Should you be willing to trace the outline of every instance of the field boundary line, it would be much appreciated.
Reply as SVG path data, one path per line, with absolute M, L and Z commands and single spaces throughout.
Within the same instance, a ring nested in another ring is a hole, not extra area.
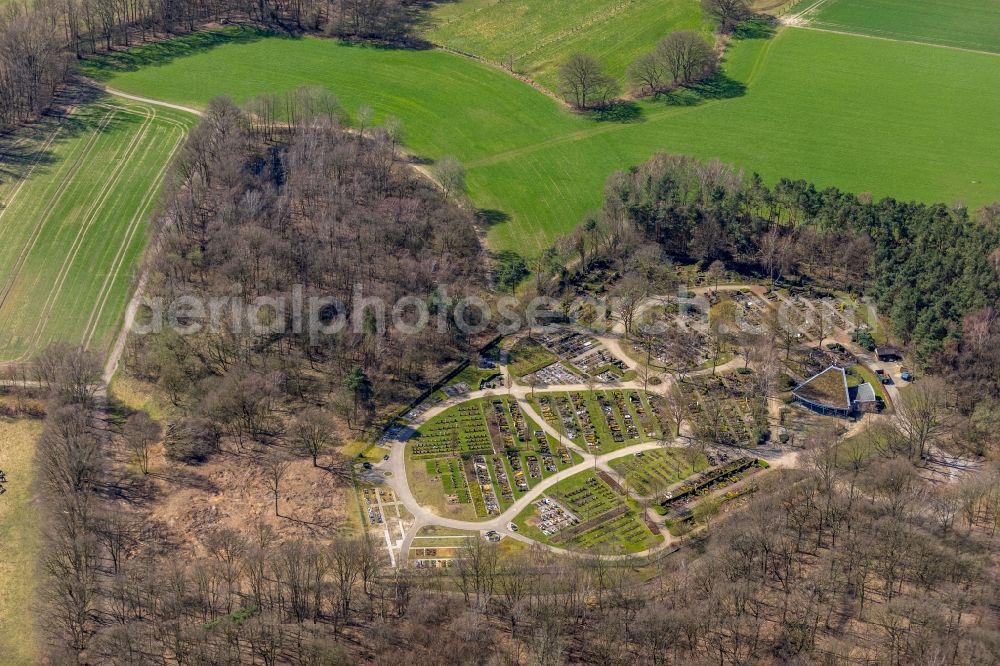
M 589 16 L 579 23 L 554 34 L 549 35 L 539 41 L 529 49 L 515 56 L 520 59 L 534 54 L 548 47 L 566 40 L 586 30 L 607 22 L 625 12 L 640 0 L 625 0 L 619 4 Z
M 42 228 L 51 215 L 52 211 L 58 203 L 79 170 L 83 162 L 92 151 L 101 133 L 115 114 L 114 110 L 109 112 L 101 119 L 101 123 L 85 144 L 84 148 L 71 165 L 68 174 L 59 184 L 54 195 L 44 207 L 33 230 L 28 242 L 22 250 L 17 259 L 15 265 L 0 294 L 0 311 L 3 308 L 28 256 L 35 246 Z
M 126 307 L 118 334 L 113 343 L 105 363 L 102 380 L 105 385 L 110 383 L 117 368 L 125 348 L 129 332 L 135 320 L 150 273 L 148 266 L 144 266 L 140 271 L 139 276 Z M 158 105 L 186 112 L 197 117 L 204 116 L 203 112 L 192 108 L 175 105 L 150 98 L 127 94 L 116 90 L 100 86 L 108 94 L 126 99 Z M 188 136 L 191 128 L 185 127 L 178 121 L 170 119 L 182 129 L 181 142 Z M 157 241 L 155 237 L 150 241 L 150 246 L 154 246 Z M 167 161 L 167 165 L 171 163 L 173 154 Z M 148 246 L 143 254 L 150 252 Z
M 94 83 L 106 93 L 110 95 L 134 101 L 163 107 L 188 113 L 199 117 L 204 115 L 204 112 L 194 108 L 151 98 L 135 95 L 98 84 Z
M 116 254 L 115 260 L 112 265 L 113 269 L 106 276 L 97 302 L 92 310 L 84 333 L 83 348 L 89 349 L 97 330 L 103 312 L 122 267 L 129 246 L 133 241 L 141 221 L 149 211 L 152 201 L 165 179 L 166 172 L 172 161 L 172 157 L 178 149 L 186 136 L 186 132 L 179 131 L 178 136 L 167 155 L 167 158 L 152 182 L 150 187 L 129 224 L 128 231 Z
M 191 127 L 176 119 L 168 116 L 164 116 L 156 115 L 155 119 L 157 123 L 164 123 L 172 125 L 181 130 L 186 134 Z M 140 107 L 117 104 L 110 102 L 100 102 L 100 105 L 107 108 L 116 109 L 128 113 L 136 114 L 136 108 Z M 152 100 L 147 103 L 152 106 L 158 105 L 158 103 Z
M 89 348 L 110 295 L 113 285 L 119 274 L 128 247 L 134 238 L 139 222 L 149 210 L 150 201 L 164 181 L 165 173 L 171 162 L 174 155 L 187 134 L 188 127 L 175 119 L 163 116 L 155 118 L 157 123 L 161 122 L 179 132 L 178 136 L 166 157 L 164 164 L 151 183 L 151 188 L 147 192 L 129 224 L 126 236 L 119 248 L 112 266 L 113 270 L 107 274 L 89 318 L 83 335 L 82 344 L 85 349 Z M 113 104 L 105 104 L 105 106 L 135 113 L 134 109 Z
M 894 43 L 915 45 L 933 48 L 963 52 L 996 57 L 1000 57 L 1000 53 L 988 51 L 908 39 L 896 38 L 828 28 L 820 27 L 811 24 L 805 25 L 788 24 L 786 27 L 797 29 L 862 38 Z
M 30 343 L 35 344 L 48 323 L 52 310 L 60 296 L 70 269 L 76 258 L 82 245 L 82 239 L 86 236 L 111 192 L 120 180 L 126 164 L 147 132 L 156 116 L 154 109 L 146 109 L 147 113 L 143 124 L 133 137 L 112 173 L 99 192 L 97 199 L 85 214 L 80 228 L 62 265 L 53 289 L 48 294 Z M 15 361 L 23 361 L 29 352 L 27 351 Z

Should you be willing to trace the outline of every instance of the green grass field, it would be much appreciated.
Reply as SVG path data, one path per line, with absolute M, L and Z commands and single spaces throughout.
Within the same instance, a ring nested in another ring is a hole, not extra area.
M 609 465 L 617 472 L 624 477 L 629 487 L 642 496 L 665 492 L 667 488 L 708 467 L 708 461 L 704 455 L 691 450 L 678 448 L 667 448 L 645 452 L 640 458 L 634 455 L 626 456 L 612 460 Z
M 811 26 L 824 29 L 850 32 L 892 39 L 930 43 L 945 46 L 1000 53 L 1000 3 L 980 0 L 807 0 L 796 6 L 793 13 L 801 13 Z
M 573 392 L 538 392 L 527 400 L 536 412 L 548 420 L 546 404 L 550 410 L 549 425 L 568 438 L 569 434 L 564 419 L 570 420 L 575 435 L 571 440 L 580 448 L 603 454 L 630 446 L 651 441 L 660 441 L 663 437 L 663 429 L 649 407 L 649 398 L 640 391 L 597 390 L 579 392 L 581 408 L 586 410 L 592 432 L 589 442 L 587 437 L 588 424 L 576 410 L 577 405 L 572 401 Z M 602 407 L 601 397 L 606 400 L 605 404 L 611 409 L 609 419 Z M 612 428 L 613 423 L 619 430 L 622 439 L 616 441 Z M 639 397 L 639 405 L 633 404 L 630 398 L 633 394 Z M 635 430 L 630 434 L 626 425 L 630 422 L 635 425 Z
M 129 92 L 202 107 L 220 93 L 242 102 L 263 91 L 281 92 L 307 84 L 327 85 L 351 113 L 362 104 L 371 104 L 381 118 L 391 114 L 403 120 L 408 149 L 429 159 L 452 153 L 467 166 L 470 195 L 478 207 L 496 211 L 487 236 L 491 247 L 533 254 L 576 226 L 586 212 L 600 206 L 605 181 L 612 172 L 642 162 L 657 150 L 731 161 L 773 182 L 783 177 L 810 179 L 818 185 L 928 202 L 986 204 L 1000 197 L 1000 138 L 992 122 L 1000 113 L 1000 73 L 995 56 L 798 29 L 783 29 L 773 39 L 736 42 L 726 60 L 727 74 L 746 85 L 745 95 L 684 106 L 652 101 L 639 105 L 643 117 L 632 123 L 603 122 L 569 113 L 556 102 L 495 68 L 437 50 L 410 51 L 347 45 L 320 39 L 261 38 L 247 32 L 236 38 L 202 34 L 88 63 L 89 73 Z
M 436 44 L 477 55 L 498 63 L 514 57 L 514 70 L 525 74 L 551 90 L 558 90 L 558 68 L 572 53 L 585 52 L 595 56 L 607 66 L 610 73 L 623 80 L 627 67 L 669 33 L 678 30 L 694 30 L 710 34 L 710 23 L 703 19 L 699 0 L 512 0 L 464 0 L 453 3 L 440 3 L 432 12 L 426 38 Z
M 8 492 L 0 497 L 0 604 L 0 655 L 4 664 L 31 664 L 38 663 L 32 609 L 37 578 L 35 569 L 39 545 L 36 514 L 31 504 L 30 488 L 33 474 L 32 460 L 36 441 L 42 426 L 40 421 L 0 419 L 0 468 L 6 472 Z
M 100 353 L 107 351 L 113 341 L 126 306 L 136 264 L 147 243 L 147 223 L 170 157 L 186 134 L 191 121 L 179 114 L 110 99 L 81 107 L 60 122 L 52 122 L 47 134 L 18 146 L 24 161 L 0 182 L 0 332 L 0 361 L 22 361 L 56 340 L 81 345 Z
M 663 540 L 661 535 L 652 533 L 640 516 L 640 509 L 631 501 L 621 496 L 591 470 L 586 470 L 561 481 L 549 489 L 545 494 L 573 513 L 579 521 L 579 532 L 570 538 L 567 530 L 548 537 L 540 530 L 538 510 L 534 504 L 520 513 L 514 520 L 522 534 L 540 542 L 574 550 L 592 551 L 596 549 L 612 554 L 625 553 L 637 553 L 652 548 Z
M 547 477 L 580 462 L 580 458 L 563 449 L 555 439 L 544 434 L 533 420 L 521 411 L 515 399 L 503 397 L 470 400 L 448 408 L 419 427 L 417 435 L 406 446 L 407 475 L 415 496 L 421 503 L 434 508 L 441 515 L 452 517 L 470 515 L 467 519 L 488 518 L 485 494 L 490 492 L 497 500 L 499 510 L 505 510 L 516 500 Z M 480 456 L 486 462 L 488 478 L 485 492 L 470 461 Z M 521 489 L 516 482 L 518 470 L 526 485 Z M 523 431 L 518 429 L 515 412 L 522 416 Z M 551 468 L 545 467 L 546 455 L 551 464 Z M 472 506 L 475 510 L 470 514 L 466 506 Z

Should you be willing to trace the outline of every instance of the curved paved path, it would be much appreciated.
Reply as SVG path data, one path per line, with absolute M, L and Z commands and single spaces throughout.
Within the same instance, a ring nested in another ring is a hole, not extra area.
M 405 428 L 401 434 L 390 443 L 393 450 L 390 460 L 374 465 L 379 471 L 392 473 L 384 480 L 395 492 L 399 500 L 413 516 L 414 523 L 407 532 L 402 545 L 400 559 L 405 562 L 410 543 L 422 527 L 432 525 L 467 531 L 495 531 L 533 544 L 537 542 L 511 531 L 508 526 L 520 513 L 526 509 L 546 491 L 561 481 L 594 467 L 611 472 L 617 479 L 617 474 L 606 464 L 610 460 L 640 452 L 664 447 L 664 442 L 649 442 L 635 445 L 597 456 L 587 452 L 561 434 L 539 415 L 525 399 L 530 389 L 523 387 L 514 387 L 511 392 L 526 415 L 538 424 L 548 435 L 559 439 L 581 457 L 582 461 L 542 480 L 500 515 L 484 520 L 462 520 L 443 517 L 417 502 L 411 491 L 407 477 L 405 445 L 421 425 L 451 407 L 478 398 L 504 394 L 496 391 L 478 391 L 467 394 L 460 400 L 449 400 L 428 410 Z M 551 386 L 551 390 L 567 391 L 578 390 L 585 391 L 588 387 L 581 385 Z M 538 544 L 556 552 L 568 552 L 554 547 Z M 664 543 L 659 548 L 669 546 L 670 540 L 667 533 Z M 624 383 L 623 388 L 640 388 Z
M 625 488 L 624 479 L 609 466 L 611 460 L 668 446 L 686 446 L 689 440 L 682 436 L 672 441 L 648 442 L 625 447 L 602 455 L 592 454 L 565 437 L 539 415 L 527 400 L 535 392 L 560 391 L 583 391 L 607 389 L 644 390 L 643 382 L 635 380 L 610 384 L 582 384 L 546 385 L 534 389 L 514 383 L 506 366 L 500 366 L 508 388 L 504 390 L 478 390 L 445 401 L 429 409 L 395 433 L 395 437 L 387 440 L 392 450 L 389 460 L 376 464 L 375 469 L 383 473 L 384 480 L 395 492 L 399 500 L 413 516 L 413 523 L 405 533 L 400 546 L 399 563 L 405 567 L 413 540 L 421 529 L 428 526 L 438 526 L 457 530 L 479 532 L 494 530 L 503 535 L 553 552 L 588 557 L 587 555 L 544 544 L 509 529 L 510 523 L 551 487 L 570 477 L 592 468 L 609 474 Z M 542 480 L 501 514 L 484 520 L 462 520 L 443 517 L 417 502 L 410 488 L 407 475 L 405 446 L 420 426 L 451 407 L 473 399 L 505 395 L 515 398 L 522 410 L 549 435 L 561 441 L 581 457 L 581 462 Z M 623 350 L 624 325 L 617 320 L 610 330 L 604 333 L 588 332 L 613 354 L 633 365 L 637 362 Z M 673 546 L 678 540 L 662 529 L 663 542 L 648 551 L 625 556 L 606 556 L 610 559 L 624 559 L 645 556 Z M 645 391 L 664 395 L 676 376 L 667 372 L 651 373 L 661 379 L 661 384 L 645 386 Z M 719 285 L 718 291 L 749 289 L 761 297 L 766 288 L 759 285 Z M 647 298 L 638 308 L 638 315 L 663 302 L 670 296 L 654 295 Z M 771 460 L 772 467 L 786 467 L 796 465 L 796 455 L 786 454 Z M 724 372 L 744 366 L 744 359 L 737 355 L 728 362 L 717 367 L 714 372 Z M 715 288 L 708 286 L 690 290 L 699 298 Z M 689 376 L 712 374 L 712 368 L 685 373 Z M 654 512 L 650 517 L 659 518 Z M 641 499 L 631 493 L 633 499 Z

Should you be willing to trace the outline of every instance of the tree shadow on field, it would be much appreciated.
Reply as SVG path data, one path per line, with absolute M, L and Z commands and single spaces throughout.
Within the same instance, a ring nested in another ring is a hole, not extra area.
M 718 99 L 730 99 L 740 97 L 745 95 L 747 91 L 747 87 L 744 83 L 731 78 L 720 72 L 718 72 L 709 79 L 698 84 L 691 86 L 692 90 L 703 99 L 707 100 Z
M 123 51 L 118 51 L 86 58 L 80 65 L 81 71 L 88 76 L 99 81 L 107 81 L 117 72 L 134 71 L 144 67 L 165 65 L 176 59 L 210 50 L 223 45 L 251 43 L 269 37 L 296 38 L 285 34 L 242 26 L 231 26 L 226 28 L 192 33 L 160 42 L 146 44 Z
M 739 40 L 762 39 L 770 39 L 775 36 L 777 29 L 777 21 L 774 17 L 763 15 L 758 15 L 753 18 L 739 23 L 733 30 L 732 34 L 734 39 Z
M 747 91 L 747 86 L 743 83 L 729 77 L 722 72 L 718 72 L 710 78 L 702 82 L 673 90 L 661 96 L 660 101 L 669 106 L 687 107 L 700 105 L 710 100 L 731 99 L 744 96 Z
M 510 221 L 510 215 L 503 211 L 492 209 L 477 209 L 475 215 L 478 223 L 484 227 L 488 228 L 497 225 Z
M 641 122 L 643 119 L 643 112 L 641 107 L 637 103 L 630 101 L 618 101 L 594 112 L 592 117 L 598 122 L 631 123 Z
M 7 132 L 0 133 L 0 183 L 18 181 L 31 175 L 41 175 L 64 159 L 56 154 L 56 149 L 59 144 L 87 133 L 99 131 L 106 132 L 112 129 L 110 123 L 103 123 L 109 110 L 92 105 L 106 94 L 92 85 L 70 80 L 59 92 L 48 109 L 36 119 L 25 123 Z M 0 211 L 6 203 L 0 198 Z
M 408 35 L 394 40 L 383 40 L 370 38 L 347 36 L 338 37 L 334 36 L 337 44 L 348 47 L 380 50 L 387 51 L 424 51 L 436 48 L 432 42 L 415 35 Z
M 425 33 L 438 27 L 442 24 L 440 20 L 434 17 L 433 10 L 435 6 L 442 5 L 457 4 L 463 0 L 423 0 L 423 2 L 417 3 L 420 11 L 416 12 L 413 26 L 418 32 Z

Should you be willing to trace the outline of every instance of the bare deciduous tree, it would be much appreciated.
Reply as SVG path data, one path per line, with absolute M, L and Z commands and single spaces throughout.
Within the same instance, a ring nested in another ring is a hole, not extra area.
M 647 93 L 659 97 L 666 88 L 670 80 L 669 75 L 661 59 L 657 53 L 650 52 L 642 55 L 627 69 L 627 75 L 630 81 L 640 94 Z
M 909 445 L 910 455 L 916 460 L 920 460 L 926 453 L 929 446 L 936 442 L 945 431 L 947 423 L 946 418 L 948 403 L 948 391 L 945 382 L 939 377 L 929 376 L 900 390 L 900 398 L 898 406 L 899 422 L 903 433 Z
M 613 297 L 614 310 L 624 327 L 626 339 L 632 334 L 635 321 L 635 315 L 648 293 L 648 282 L 637 276 L 631 275 L 626 277 L 614 288 Z
M 702 0 L 702 5 L 706 13 L 715 18 L 719 23 L 720 31 L 729 32 L 740 22 L 749 18 L 752 14 L 749 0 Z
M 444 191 L 447 196 L 462 198 L 466 195 L 466 171 L 464 167 L 458 159 L 451 155 L 445 155 L 437 161 L 434 167 L 433 172 L 436 179 Z
M 291 428 L 289 435 L 294 445 L 312 458 L 313 466 L 318 466 L 318 457 L 327 449 L 337 443 L 338 439 L 335 430 L 335 425 L 329 414 L 323 410 L 312 408 L 299 413 Z
M 267 487 L 273 496 L 275 516 L 280 516 L 279 509 L 279 501 L 281 496 L 280 489 L 283 481 L 291 464 L 290 460 L 286 457 L 274 451 L 264 462 L 262 470 Z
M 702 37 L 696 33 L 688 31 L 680 31 L 671 34 L 658 44 L 655 53 L 657 58 L 662 64 L 664 70 L 675 85 L 685 86 L 703 80 L 714 71 L 715 57 L 711 45 Z
M 133 454 L 142 474 L 148 475 L 150 466 L 150 448 L 162 439 L 162 429 L 159 424 L 152 419 L 147 412 L 141 411 L 130 416 L 127 420 L 123 430 L 123 434 L 126 444 Z
M 578 53 L 571 56 L 559 69 L 559 79 L 564 97 L 578 109 L 584 110 L 604 105 L 617 95 L 619 90 L 618 82 L 605 72 L 603 65 L 595 57 L 582 53 Z

